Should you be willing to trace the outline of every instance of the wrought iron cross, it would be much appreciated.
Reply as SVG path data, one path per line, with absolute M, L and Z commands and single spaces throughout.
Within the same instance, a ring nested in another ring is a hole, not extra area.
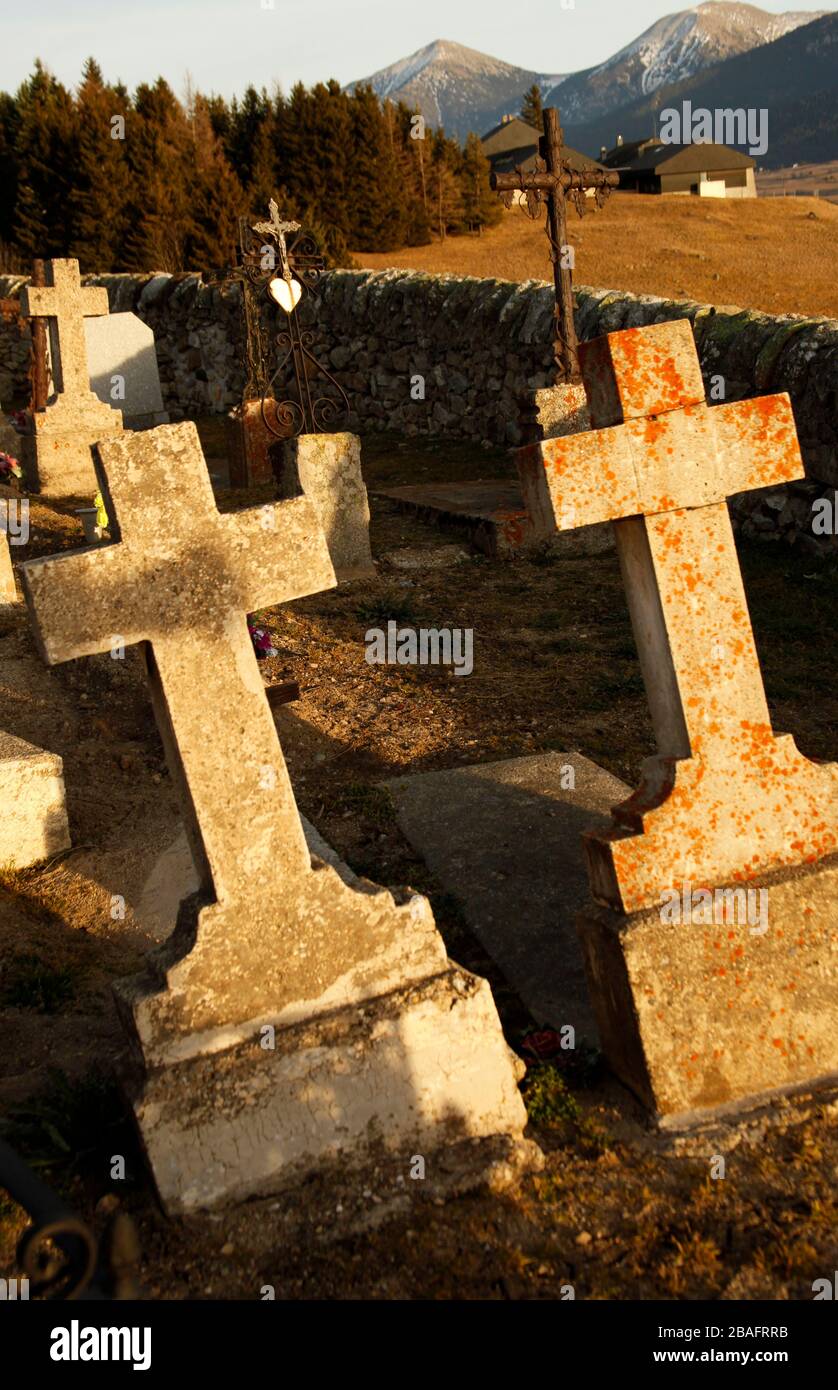
M 325 263 L 312 236 L 297 222 L 282 220 L 276 200 L 269 200 L 269 220 L 250 224 L 244 217 L 239 220 L 241 264 L 234 269 L 210 274 L 210 282 L 241 282 L 246 346 L 247 378 L 244 394 L 245 400 L 261 399 L 261 417 L 268 432 L 280 439 L 328 430 L 349 410 L 349 401 L 342 387 L 312 351 L 315 334 L 299 324 L 296 308 L 305 295 L 315 295 Z M 269 359 L 269 346 L 262 310 L 265 299 L 283 309 L 286 321 L 273 339 L 279 351 L 277 364 L 272 370 Z M 292 369 L 295 395 L 278 400 L 275 387 L 284 383 L 288 366 Z M 330 384 L 332 395 L 318 395 L 313 387 L 314 380 L 321 377 Z
M 527 173 L 520 168 L 509 174 L 493 173 L 490 177 L 491 188 L 500 193 L 506 206 L 511 206 L 513 192 L 525 192 L 528 214 L 534 218 L 538 217 L 542 203 L 547 203 L 547 230 L 553 267 L 556 302 L 554 314 L 556 323 L 555 360 L 564 380 L 575 384 L 582 383 L 575 327 L 571 269 L 563 250 L 567 244 L 567 198 L 571 198 L 580 217 L 585 213 L 586 190 L 595 189 L 596 207 L 601 207 L 619 181 L 619 174 L 593 169 L 573 171 L 563 156 L 563 137 L 558 109 L 549 106 L 543 112 L 544 134 L 539 141 L 540 154 L 533 171 Z

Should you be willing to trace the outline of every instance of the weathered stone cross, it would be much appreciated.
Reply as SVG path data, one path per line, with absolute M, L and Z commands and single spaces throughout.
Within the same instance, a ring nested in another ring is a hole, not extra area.
M 120 413 L 99 400 L 91 389 L 84 326 L 85 317 L 108 315 L 109 309 L 107 289 L 97 287 L 82 287 L 77 260 L 48 260 L 46 267 L 47 284 L 42 286 L 30 285 L 24 288 L 21 298 L 22 312 L 26 317 L 49 319 L 52 373 L 58 399 L 50 405 L 51 420 L 57 425 L 59 415 L 73 416 L 71 425 L 76 425 L 78 416 L 83 415 L 86 424 L 99 415 L 111 430 Z
M 257 1196 L 343 1159 L 357 1167 L 385 1150 L 410 1155 L 461 1140 L 493 1138 L 491 1156 L 515 1153 L 526 1118 L 488 985 L 450 963 L 427 900 L 407 890 L 390 893 L 309 851 L 246 623 L 246 611 L 334 586 L 335 576 L 314 506 L 305 495 L 230 514 L 218 513 L 194 424 L 186 422 L 95 444 L 93 457 L 111 524 L 112 543 L 72 554 L 36 560 L 23 567 L 23 584 L 42 654 L 49 664 L 142 643 L 155 712 L 183 810 L 200 888 L 182 901 L 175 930 L 139 977 L 118 982 L 117 1000 L 132 1041 L 128 1088 L 162 1202 L 176 1212 Z
M 803 469 L 789 397 L 782 394 L 708 408 L 690 323 L 683 320 L 614 333 L 579 347 L 591 416 L 592 430 L 520 449 L 518 459 L 527 508 L 542 527 L 550 520 L 559 530 L 612 520 L 659 753 L 644 764 L 640 789 L 616 810 L 610 829 L 585 836 L 594 898 L 629 913 L 660 901 L 662 891 L 689 881 L 697 887 L 750 879 L 768 868 L 816 861 L 838 848 L 838 764 L 815 764 L 802 757 L 792 738 L 772 731 L 726 500 L 730 495 L 802 477 Z
M 439 972 L 447 957 L 424 899 L 398 906 L 386 890 L 353 891 L 326 865 L 315 872 L 245 620 L 249 611 L 334 587 L 336 579 L 313 504 L 302 496 L 228 514 L 219 514 L 194 424 L 185 423 L 117 437 L 94 448 L 97 475 L 111 523 L 112 543 L 67 555 L 32 560 L 22 567 L 23 586 L 41 653 L 49 665 L 142 642 L 155 713 L 181 803 L 201 888 L 183 903 L 163 974 L 158 969 L 130 999 L 134 1025 L 150 1067 L 221 1048 L 256 1032 L 253 1019 L 284 1023 Z

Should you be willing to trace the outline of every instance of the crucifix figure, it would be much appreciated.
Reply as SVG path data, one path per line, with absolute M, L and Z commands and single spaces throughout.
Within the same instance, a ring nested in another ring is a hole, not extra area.
M 661 892 L 686 880 L 698 885 L 746 881 L 777 867 L 815 862 L 838 848 L 838 765 L 813 763 L 800 754 L 792 737 L 773 733 L 727 506 L 730 495 L 786 482 L 804 475 L 789 397 L 779 394 L 708 408 L 690 322 L 683 320 L 609 334 L 579 347 L 592 427 L 589 432 L 553 439 L 518 452 L 527 507 L 540 524 L 562 530 L 612 520 L 659 752 L 644 764 L 640 790 L 614 810 L 610 829 L 585 835 L 593 895 L 598 902 L 629 914 L 660 901 Z
M 300 231 L 301 223 L 294 221 L 283 221 L 280 216 L 278 206 L 275 200 L 271 199 L 269 203 L 269 221 L 254 224 L 253 231 L 262 235 L 271 237 L 276 243 L 279 253 L 279 268 L 280 274 L 287 284 L 292 284 L 292 274 L 287 250 L 286 233 Z
M 121 414 L 98 399 L 91 389 L 84 326 L 85 317 L 108 315 L 109 309 L 107 289 L 81 286 L 78 261 L 57 259 L 46 262 L 46 284 L 24 286 L 21 297 L 22 312 L 26 317 L 48 319 L 51 365 L 57 398 L 47 406 L 51 429 L 66 421 L 66 427 L 89 426 L 100 419 L 106 430 L 121 428 Z
M 508 208 L 515 192 L 525 192 L 528 210 L 533 217 L 537 216 L 542 202 L 547 202 L 547 226 L 553 270 L 556 301 L 555 316 L 556 323 L 555 360 L 563 381 L 575 385 L 581 381 L 575 325 L 571 267 L 567 249 L 567 199 L 571 197 L 580 217 L 584 213 L 587 189 L 595 190 L 596 204 L 601 207 L 611 190 L 619 185 L 619 174 L 592 168 L 581 171 L 573 171 L 563 156 L 563 138 L 558 109 L 549 106 L 543 111 L 544 133 L 539 142 L 540 155 L 532 172 L 519 169 L 512 173 L 493 173 L 490 177 L 491 188 L 501 194 Z

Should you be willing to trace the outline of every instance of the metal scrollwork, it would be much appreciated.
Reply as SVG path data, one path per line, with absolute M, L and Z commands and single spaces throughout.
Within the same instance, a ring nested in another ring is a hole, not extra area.
M 298 309 L 316 299 L 325 264 L 313 235 L 297 223 L 282 221 L 276 201 L 270 200 L 268 221 L 240 226 L 248 333 L 248 383 L 261 400 L 261 415 L 268 432 L 281 439 L 332 429 L 349 413 L 349 401 L 344 389 L 314 352 L 315 332 L 301 323 Z M 278 333 L 266 328 L 266 317 L 278 313 L 283 324 Z M 276 366 L 270 371 L 271 347 L 276 347 Z
M 101 1247 L 96 1235 L 5 1141 L 0 1138 L 0 1184 L 28 1213 L 32 1222 L 20 1238 L 17 1251 L 18 1264 L 29 1284 L 28 1297 L 52 1300 L 98 1299 L 108 1297 L 129 1298 L 138 1296 L 136 1272 L 139 1261 L 139 1248 L 133 1223 L 126 1213 L 117 1211 L 110 1221 Z

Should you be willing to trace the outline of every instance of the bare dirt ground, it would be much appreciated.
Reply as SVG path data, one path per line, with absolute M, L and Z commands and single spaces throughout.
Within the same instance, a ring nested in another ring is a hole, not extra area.
M 114 1078 L 125 1046 L 112 1004 L 111 982 L 134 971 L 151 945 L 131 913 L 156 857 L 178 832 L 178 811 L 135 651 L 118 663 L 106 656 L 43 669 L 22 611 L 3 620 L 0 677 L 4 727 L 63 756 L 74 850 L 57 862 L 0 878 L 0 1114 L 3 1132 L 98 1227 L 115 1200 L 136 1218 L 142 1251 L 141 1280 L 148 1297 L 257 1299 L 266 1283 L 282 1298 L 559 1298 L 568 1283 L 579 1298 L 812 1298 L 812 1280 L 829 1275 L 838 1262 L 835 1175 L 838 1170 L 838 1100 L 833 1093 L 773 1105 L 742 1123 L 667 1142 L 651 1135 L 636 1104 L 584 1048 L 572 1068 L 531 1067 L 525 1083 L 531 1134 L 545 1152 L 545 1166 L 500 1195 L 479 1192 L 443 1202 L 416 1183 L 391 1211 L 392 1172 L 312 1187 L 304 1203 L 278 1199 L 195 1221 L 165 1221 L 156 1205 Z M 382 884 L 411 884 L 429 894 L 452 957 L 490 978 L 507 1036 L 516 1046 L 533 1021 L 466 928 L 458 904 L 443 893 L 402 837 L 381 780 L 412 770 L 449 767 L 549 749 L 578 749 L 632 784 L 653 742 L 616 557 L 495 561 L 469 555 L 453 568 L 401 571 L 391 557 L 406 546 L 437 550 L 451 539 L 374 497 L 377 484 L 501 474 L 512 468 L 508 457 L 441 441 L 410 442 L 380 436 L 364 440 L 364 465 L 373 505 L 372 538 L 378 576 L 270 612 L 280 654 L 264 663 L 265 682 L 299 681 L 301 700 L 278 711 L 276 720 L 301 808 L 355 870 Z M 795 734 L 805 754 L 835 757 L 838 704 L 831 654 L 838 639 L 838 575 L 773 545 L 742 545 L 741 556 L 775 727 Z M 364 662 L 364 631 L 389 619 L 475 628 L 475 674 L 455 680 L 442 668 L 374 667 Z M 71 505 L 33 501 L 31 555 L 78 545 L 81 531 Z M 0 1273 L 11 1272 L 24 1214 L 0 1196 Z M 217 420 L 201 425 L 210 467 L 221 436 Z M 124 922 L 110 919 L 111 894 L 124 894 L 130 908 Z M 261 495 L 226 493 L 223 508 L 259 503 Z M 348 1210 L 375 1227 L 349 1233 L 340 1226 Z M 114 1153 L 127 1156 L 126 1181 L 109 1176 Z M 725 1179 L 710 1178 L 711 1158 L 726 1157 Z
M 822 317 L 838 317 L 838 206 L 819 198 L 722 200 L 615 193 L 601 211 L 589 211 L 580 222 L 573 208 L 568 213 L 568 238 L 575 251 L 574 283 L 703 302 Z M 501 224 L 480 236 L 449 237 L 443 243 L 382 254 L 354 253 L 358 265 L 377 269 L 392 266 L 517 281 L 552 278 L 543 218 L 534 223 L 520 207 L 505 212 Z

